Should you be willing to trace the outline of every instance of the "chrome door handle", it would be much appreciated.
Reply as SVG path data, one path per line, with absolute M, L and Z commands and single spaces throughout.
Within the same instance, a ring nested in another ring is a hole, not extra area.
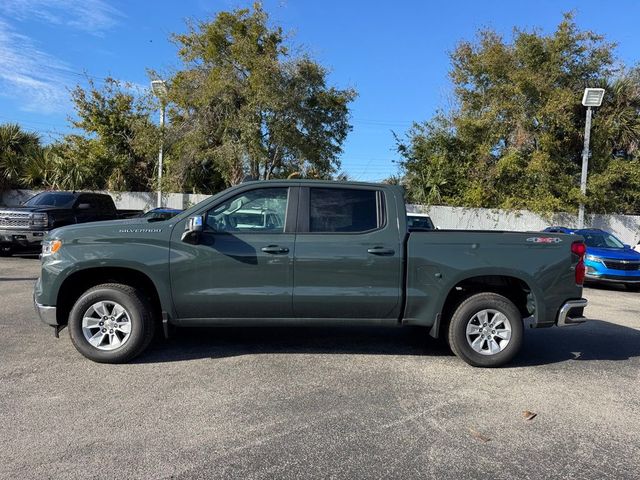
M 269 246 L 261 248 L 261 251 L 265 253 L 272 254 L 284 254 L 289 252 L 289 249 L 285 247 L 280 247 L 276 245 L 269 245 Z
M 379 247 L 372 247 L 374 248 L 370 248 L 366 251 L 370 254 L 379 255 L 393 255 L 395 254 L 395 250 L 389 248 Z

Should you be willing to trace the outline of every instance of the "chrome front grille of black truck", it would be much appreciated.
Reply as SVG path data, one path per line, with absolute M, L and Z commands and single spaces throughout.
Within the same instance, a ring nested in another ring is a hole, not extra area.
M 9 211 L 0 211 L 0 228 L 29 228 L 30 224 L 30 213 L 24 213 Z

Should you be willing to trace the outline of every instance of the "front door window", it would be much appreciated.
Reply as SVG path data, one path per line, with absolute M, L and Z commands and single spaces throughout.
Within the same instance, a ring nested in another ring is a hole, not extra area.
M 284 229 L 287 206 L 287 188 L 263 188 L 242 193 L 232 198 L 208 212 L 205 224 L 205 230 L 210 232 L 223 233 L 283 233 Z

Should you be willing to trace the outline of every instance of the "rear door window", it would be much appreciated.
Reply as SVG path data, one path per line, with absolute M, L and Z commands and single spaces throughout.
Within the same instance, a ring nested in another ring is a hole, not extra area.
M 309 231 L 313 233 L 360 233 L 374 230 L 382 226 L 379 204 L 380 194 L 375 190 L 336 188 L 311 188 L 309 196 Z

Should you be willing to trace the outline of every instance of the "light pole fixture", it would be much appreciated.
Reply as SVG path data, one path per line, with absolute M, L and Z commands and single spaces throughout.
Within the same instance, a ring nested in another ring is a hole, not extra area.
M 161 106 L 160 111 L 160 121 L 161 137 L 158 160 L 158 175 L 157 206 L 158 208 L 162 207 L 162 182 L 163 160 L 164 123 L 165 115 L 165 110 L 168 92 L 166 82 L 162 80 L 151 80 L 151 88 L 153 93 L 160 101 Z
M 582 194 L 586 195 L 588 165 L 590 136 L 592 113 L 592 108 L 601 106 L 605 92 L 604 88 L 585 88 L 582 100 L 582 105 L 587 107 L 586 116 L 584 140 L 584 145 L 582 155 L 582 165 L 580 189 Z M 584 228 L 584 222 L 585 206 L 581 200 L 579 207 L 578 222 L 578 228 Z

